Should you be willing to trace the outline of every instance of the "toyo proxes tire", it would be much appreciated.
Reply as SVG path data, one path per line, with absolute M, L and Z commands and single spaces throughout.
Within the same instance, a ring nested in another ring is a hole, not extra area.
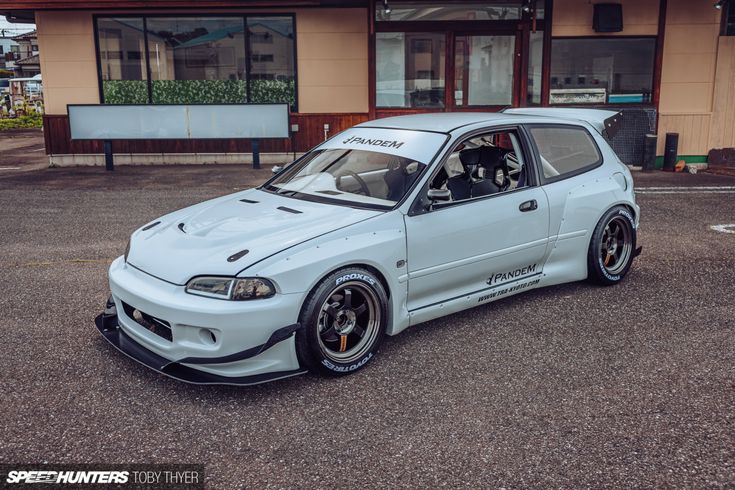
M 335 272 L 323 279 L 307 297 L 299 318 L 302 327 L 296 334 L 296 351 L 300 364 L 311 371 L 334 376 L 339 376 L 349 374 L 363 367 L 376 353 L 385 335 L 388 318 L 388 301 L 385 289 L 378 277 L 369 270 L 359 267 L 348 267 Z
M 635 222 L 631 212 L 623 206 L 616 206 L 607 211 L 599 221 L 594 231 L 590 242 L 587 259 L 588 269 L 588 279 L 592 282 L 605 286 L 617 284 L 623 279 L 630 269 L 635 254 L 636 238 Z

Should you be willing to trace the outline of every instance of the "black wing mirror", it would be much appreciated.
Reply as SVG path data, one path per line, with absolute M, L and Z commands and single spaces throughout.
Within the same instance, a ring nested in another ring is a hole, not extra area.
M 428 197 L 430 201 L 435 202 L 447 202 L 451 200 L 451 192 L 447 189 L 429 189 L 428 193 Z

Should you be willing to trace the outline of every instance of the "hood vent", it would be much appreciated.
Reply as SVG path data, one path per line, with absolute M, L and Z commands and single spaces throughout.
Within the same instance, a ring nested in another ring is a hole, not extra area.
M 184 233 L 186 233 L 185 227 L 185 223 L 181 222 L 183 223 L 179 223 L 178 228 Z
M 248 199 L 240 199 L 241 202 L 251 204 L 256 204 L 260 202 Z
M 278 206 L 277 209 L 283 211 L 295 214 L 300 214 L 303 212 L 294 209 L 283 206 Z
M 249 253 L 249 250 L 246 249 L 236 253 L 227 258 L 228 263 L 229 262 L 234 262 L 238 260 Z
M 150 224 L 142 228 L 142 231 L 146 231 L 156 226 L 161 223 L 161 221 L 157 221 L 155 222 Z

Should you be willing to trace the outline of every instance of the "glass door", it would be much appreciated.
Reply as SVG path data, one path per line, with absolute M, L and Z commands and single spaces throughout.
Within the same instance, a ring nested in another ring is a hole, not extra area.
M 454 35 L 454 77 L 453 104 L 455 110 L 478 108 L 488 109 L 517 105 L 518 81 L 517 71 L 519 64 L 515 61 L 519 58 L 517 50 L 518 46 L 517 35 L 497 35 Z
M 445 105 L 445 33 L 421 32 L 386 32 L 376 34 L 376 103 L 378 107 L 397 109 L 443 109 Z

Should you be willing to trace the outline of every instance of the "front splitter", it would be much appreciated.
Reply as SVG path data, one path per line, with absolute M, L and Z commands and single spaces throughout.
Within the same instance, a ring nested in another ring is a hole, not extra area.
M 157 372 L 177 380 L 193 384 L 208 384 L 246 386 L 259 384 L 304 374 L 306 370 L 284 371 L 239 377 L 222 376 L 198 370 L 165 358 L 147 349 L 133 339 L 120 328 L 117 322 L 117 317 L 100 314 L 95 319 L 95 325 L 105 340 L 122 353 L 143 365 Z

